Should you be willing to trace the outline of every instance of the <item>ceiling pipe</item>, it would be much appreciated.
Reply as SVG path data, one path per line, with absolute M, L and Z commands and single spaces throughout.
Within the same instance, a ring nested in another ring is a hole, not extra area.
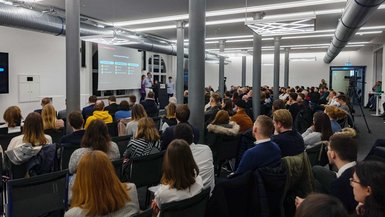
M 340 19 L 332 40 L 332 41 L 324 58 L 324 62 L 328 63 L 332 62 L 335 58 L 355 35 L 364 24 L 368 21 L 370 17 L 374 12 L 385 0 L 349 0 Z
M 57 36 L 65 35 L 65 19 L 59 16 L 55 16 L 45 13 L 20 7 L 16 7 L 0 3 L 0 25 L 5 26 L 36 31 L 53 34 Z M 166 39 L 161 39 L 158 37 L 153 37 L 150 35 L 133 32 L 125 30 L 121 30 L 118 37 L 124 37 L 130 39 L 130 35 L 139 39 L 131 42 L 127 45 L 123 45 L 123 46 L 135 49 L 176 56 L 176 45 L 169 43 L 168 44 Z M 88 24 L 82 23 L 80 25 L 80 36 L 107 35 L 112 35 L 117 34 L 115 29 L 110 27 L 102 28 Z M 206 59 L 218 59 L 217 55 L 206 53 Z M 188 53 L 186 48 L 185 53 L 185 57 L 188 58 Z

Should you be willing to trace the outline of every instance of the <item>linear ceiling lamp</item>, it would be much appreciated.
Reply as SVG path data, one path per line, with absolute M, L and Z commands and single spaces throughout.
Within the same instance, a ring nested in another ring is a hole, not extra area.
M 254 32 L 262 36 L 267 35 L 281 35 L 297 33 L 297 34 L 305 32 L 315 32 L 315 20 L 316 16 L 314 14 L 311 16 L 303 16 L 303 15 L 283 17 L 275 18 L 267 18 L 256 20 L 249 21 L 245 21 L 245 25 L 251 29 Z
M 290 2 L 284 3 L 280 3 L 265 5 L 238 8 L 221 10 L 211 11 L 206 12 L 206 17 L 225 16 L 223 15 L 239 14 L 255 12 L 269 11 L 274 10 L 294 8 L 311 6 L 332 4 L 339 3 L 346 3 L 346 0 L 304 0 L 300 1 Z M 124 26 L 129 26 L 143 24 L 165 22 L 179 20 L 188 20 L 188 14 L 183 14 L 181 15 L 177 15 L 160 17 L 143 19 L 129 21 L 125 21 L 113 23 L 115 24 L 113 25 L 119 27 Z

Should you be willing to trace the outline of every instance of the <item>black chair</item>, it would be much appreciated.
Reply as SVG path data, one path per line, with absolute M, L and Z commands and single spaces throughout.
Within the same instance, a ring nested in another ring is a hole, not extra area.
M 240 136 L 230 136 L 218 134 L 215 134 L 215 140 L 212 145 L 210 145 L 211 148 L 213 152 L 214 162 L 216 172 L 216 176 L 220 176 L 221 171 L 222 167 L 225 163 L 227 161 L 237 158 L 240 147 Z M 234 170 L 234 167 L 230 169 Z
M 45 215 L 50 217 L 57 216 L 62 216 L 67 208 L 68 195 L 68 170 L 61 171 L 28 178 L 7 181 L 6 206 L 6 217 L 36 217 Z
M 64 128 L 59 128 L 61 129 L 48 129 L 44 130 L 44 133 L 50 136 L 51 136 L 52 140 L 52 143 L 60 143 L 61 139 L 64 134 Z
M 79 144 L 63 143 L 60 148 L 60 168 L 61 170 L 68 169 L 69 161 L 72 154 L 75 150 L 80 148 L 80 146 Z
M 158 130 L 160 130 L 161 117 L 159 116 L 155 117 L 151 117 L 151 118 L 154 122 L 155 124 L 155 128 Z
M 150 209 L 147 209 L 139 213 L 132 216 L 133 217 L 152 217 L 153 210 L 151 209 L 153 208 L 148 208 Z
M 23 178 L 26 176 L 27 172 L 27 164 L 25 163 L 18 165 L 13 164 L 9 159 L 7 155 L 4 155 L 4 165 L 6 176 L 7 174 L 10 179 L 18 179 Z
M 116 137 L 112 137 L 111 140 L 117 144 L 119 149 L 120 155 L 122 158 L 123 156 L 123 155 L 131 138 L 131 136 L 118 136 Z
M 118 135 L 118 133 L 117 122 L 114 122 L 106 124 L 108 129 L 109 135 L 112 137 L 117 137 Z
M 144 187 L 148 187 L 158 185 L 162 176 L 162 168 L 163 158 L 165 151 L 135 158 L 130 159 L 128 165 L 124 167 L 122 176 L 123 181 L 128 181 L 135 184 L 137 188 Z M 145 203 L 145 205 L 149 205 L 150 192 L 147 188 Z
M 210 188 L 206 189 L 204 189 L 198 194 L 191 198 L 179 201 L 167 203 L 165 204 L 161 204 L 160 215 L 160 217 L 205 217 L 206 209 L 210 193 Z
M 306 149 L 307 155 L 309 159 L 311 166 L 317 165 L 324 166 L 327 164 L 328 164 L 327 149 L 327 141 L 323 141 L 313 147 L 308 149 Z
M 113 160 L 112 163 L 115 169 L 116 173 L 116 174 L 121 181 L 122 177 L 122 171 L 123 161 L 124 159 L 123 158 L 121 159 Z
M 0 144 L 4 152 L 5 151 L 6 151 L 10 142 L 12 139 L 13 138 L 17 136 L 21 135 L 21 132 L 17 132 L 19 133 L 2 134 L 0 134 Z

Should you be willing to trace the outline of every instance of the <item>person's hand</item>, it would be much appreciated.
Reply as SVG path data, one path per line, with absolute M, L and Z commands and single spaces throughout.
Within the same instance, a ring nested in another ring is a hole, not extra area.
M 160 211 L 159 207 L 158 207 L 156 202 L 154 201 L 156 200 L 152 200 L 151 207 L 153 211 L 153 212 L 156 216 Z
M 295 199 L 295 205 L 297 209 L 305 199 L 301 198 L 297 196 Z

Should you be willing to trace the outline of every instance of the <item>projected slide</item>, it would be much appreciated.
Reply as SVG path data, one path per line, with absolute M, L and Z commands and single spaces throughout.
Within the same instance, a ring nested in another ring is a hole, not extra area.
M 106 45 L 98 44 L 98 58 L 99 63 L 98 82 L 98 90 L 107 90 L 130 89 L 140 89 L 141 69 L 141 53 L 134 49 L 127 48 L 123 47 Z

